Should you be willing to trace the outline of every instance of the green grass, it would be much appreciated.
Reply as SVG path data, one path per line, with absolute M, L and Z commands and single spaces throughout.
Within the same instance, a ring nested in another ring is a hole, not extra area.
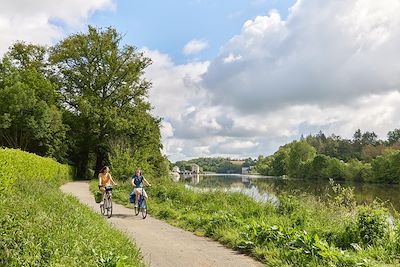
M 74 168 L 71 166 L 60 164 L 53 159 L 40 157 L 32 153 L 25 152 L 17 149 L 0 148 L 0 191 L 9 191 L 15 189 L 14 184 L 23 181 L 34 181 L 38 180 L 45 181 L 59 185 L 73 176 Z
M 82 205 L 73 197 L 64 195 L 56 186 L 43 182 L 21 184 L 16 192 L 1 199 L 0 204 L 0 266 L 116 266 L 117 262 L 124 262 L 126 266 L 136 266 L 141 265 L 138 249 L 134 247 L 129 239 L 122 233 L 112 228 L 101 215 L 96 214 L 87 207 Z
M 248 197 L 239 193 L 227 193 L 220 190 L 213 192 L 197 192 L 186 188 L 180 183 L 174 183 L 167 179 L 162 179 L 153 182 L 153 187 L 146 189 L 149 196 L 149 212 L 154 216 L 177 226 L 193 232 L 198 235 L 210 237 L 233 249 L 249 254 L 270 266 L 400 266 L 400 224 L 397 218 L 394 219 L 394 225 L 390 226 L 387 220 L 389 214 L 387 210 L 377 203 L 371 206 L 355 206 L 347 196 L 352 195 L 348 191 L 340 188 L 333 194 L 330 202 L 323 202 L 307 194 L 296 196 L 285 194 L 279 196 L 280 203 L 277 207 L 268 203 L 259 203 Z M 131 187 L 129 182 L 121 183 L 113 198 L 126 205 Z M 96 187 L 96 180 L 90 185 L 93 191 Z
M 0 163 L 3 168 L 1 173 L 6 175 L 6 180 L 1 176 L 2 187 L 0 199 L 0 266 L 142 266 L 139 251 L 123 233 L 112 228 L 102 216 L 92 211 L 86 206 L 80 204 L 76 199 L 61 192 L 58 186 L 64 181 L 71 179 L 71 168 L 60 164 L 50 159 L 42 158 L 35 155 L 17 150 L 5 149 L 0 149 Z

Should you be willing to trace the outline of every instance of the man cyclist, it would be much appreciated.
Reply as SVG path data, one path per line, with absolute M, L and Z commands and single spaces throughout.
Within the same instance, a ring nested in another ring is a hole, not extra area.
M 143 195 L 147 200 L 147 195 L 144 189 L 143 188 L 143 181 L 147 186 L 151 186 L 151 184 L 146 180 L 142 174 L 140 169 L 137 169 L 135 173 L 136 174 L 132 176 L 132 184 L 135 195 L 135 207 L 138 207 L 138 199 L 140 194 L 144 194 Z

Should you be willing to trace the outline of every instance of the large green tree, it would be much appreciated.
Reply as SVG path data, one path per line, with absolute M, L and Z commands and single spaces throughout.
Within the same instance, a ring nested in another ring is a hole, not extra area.
M 150 115 L 150 106 L 146 97 L 151 84 L 143 78 L 144 69 L 152 62 L 132 46 L 122 44 L 122 37 L 114 28 L 100 29 L 89 26 L 88 32 L 84 33 L 73 34 L 60 42 L 51 49 L 50 60 L 54 67 L 53 71 L 63 97 L 67 112 L 65 116 L 71 128 L 70 133 L 73 137 L 71 142 L 74 149 L 72 153 L 78 167 L 80 177 L 86 176 L 90 153 L 95 156 L 95 169 L 99 170 L 108 161 L 107 157 L 110 151 L 110 143 L 119 139 L 128 139 L 130 148 L 136 157 L 140 157 L 142 163 L 151 164 L 161 162 L 159 124 L 160 120 Z
M 64 141 L 65 139 L 66 128 L 62 121 L 62 116 L 59 107 L 59 95 L 57 94 L 55 84 L 49 80 L 47 73 L 48 65 L 46 58 L 46 49 L 40 46 L 22 43 L 18 42 L 13 45 L 3 57 L 0 63 L 0 145 L 8 147 L 17 148 L 30 151 L 43 156 L 50 156 L 62 160 L 65 154 L 66 148 Z

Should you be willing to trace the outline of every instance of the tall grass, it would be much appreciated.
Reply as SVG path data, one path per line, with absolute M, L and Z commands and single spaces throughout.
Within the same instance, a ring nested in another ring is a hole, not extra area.
M 390 217 L 389 211 L 377 203 L 370 206 L 356 206 L 348 189 L 333 187 L 328 203 L 306 194 L 296 196 L 285 194 L 279 196 L 279 205 L 274 205 L 270 203 L 259 203 L 247 196 L 237 193 L 229 193 L 218 190 L 210 192 L 197 192 L 187 188 L 183 184 L 174 183 L 167 179 L 162 179 L 146 190 L 149 196 L 149 212 L 154 216 L 167 221 L 172 224 L 194 232 L 198 235 L 207 236 L 219 241 L 227 246 L 253 256 L 271 266 L 400 266 L 400 260 L 400 233 L 400 224 L 397 218 Z M 131 188 L 127 182 L 114 197 L 127 204 L 128 194 Z
M 138 250 L 124 234 L 112 228 L 102 217 L 81 204 L 73 197 L 64 195 L 59 189 L 60 182 L 71 179 L 71 168 L 60 164 L 50 159 L 42 158 L 19 150 L 0 149 L 0 163 L 3 167 L 2 172 L 7 175 L 7 182 L 3 183 L 3 175 L 1 179 L 3 188 L 0 199 L 0 266 L 142 266 Z
M 0 148 L 0 191 L 8 190 L 12 190 L 15 183 L 19 183 L 23 181 L 36 181 L 38 180 L 45 181 L 59 185 L 64 181 L 72 178 L 74 170 L 75 169 L 71 166 L 60 164 L 53 159 L 40 157 L 34 154 L 26 152 L 16 149 Z

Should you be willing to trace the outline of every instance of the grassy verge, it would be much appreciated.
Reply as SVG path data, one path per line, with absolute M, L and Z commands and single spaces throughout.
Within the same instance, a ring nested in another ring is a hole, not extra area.
M 124 234 L 114 229 L 99 215 L 93 212 L 87 207 L 82 205 L 74 198 L 63 194 L 58 188 L 60 183 L 68 178 L 69 168 L 48 159 L 44 159 L 29 153 L 13 150 L 11 154 L 19 160 L 3 162 L 3 172 L 8 173 L 9 181 L 1 193 L 0 202 L 0 266 L 142 266 L 138 250 Z M 39 176 L 30 177 L 35 171 L 35 166 L 39 167 L 36 173 L 46 175 L 43 179 Z M 24 167 L 17 164 L 22 162 L 26 163 L 25 168 L 29 170 L 26 178 L 23 172 Z M 46 164 L 52 164 L 51 168 L 46 168 Z M 10 150 L 3 154 L 10 155 Z M 31 165 L 29 159 L 34 159 Z M 4 150 L 0 150 L 0 157 Z M 62 170 L 66 171 L 63 176 Z
M 154 216 L 167 221 L 172 224 L 191 231 L 199 235 L 210 237 L 232 248 L 253 256 L 266 263 L 270 266 L 400 266 L 400 224 L 397 218 L 389 217 L 389 212 L 378 203 L 370 206 L 355 206 L 351 192 L 343 188 L 333 186 L 330 202 L 326 203 L 306 194 L 299 196 L 283 194 L 279 196 L 280 205 L 275 206 L 269 203 L 261 204 L 239 193 L 228 193 L 218 190 L 211 192 L 196 192 L 179 183 L 173 183 L 166 178 L 154 183 L 152 188 L 147 189 L 149 196 L 149 212 Z M 127 181 L 121 185 L 113 196 L 123 203 L 127 203 L 130 186 Z M 96 188 L 96 180 L 92 184 L 92 189 Z

